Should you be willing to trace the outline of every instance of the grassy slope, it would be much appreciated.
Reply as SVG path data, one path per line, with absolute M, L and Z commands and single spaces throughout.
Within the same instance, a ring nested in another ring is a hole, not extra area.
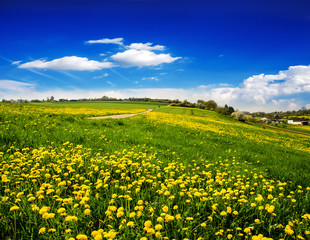
M 161 153 L 162 157 L 168 160 L 176 156 L 185 162 L 190 159 L 197 158 L 205 158 L 216 161 L 220 157 L 224 158 L 233 152 L 237 160 L 248 161 L 269 170 L 271 175 L 278 179 L 289 179 L 298 184 L 304 184 L 310 182 L 310 169 L 309 152 L 304 149 L 310 149 L 308 136 L 296 136 L 291 134 L 270 129 L 264 129 L 259 126 L 238 122 L 228 117 L 224 117 L 213 112 L 196 109 L 176 108 L 169 107 L 155 110 L 157 112 L 173 113 L 175 123 L 179 121 L 179 126 L 162 122 L 156 123 L 162 119 L 152 120 L 149 116 L 157 115 L 156 113 L 119 120 L 110 119 L 102 120 L 89 120 L 79 116 L 62 115 L 56 116 L 48 116 L 43 114 L 40 120 L 30 114 L 26 117 L 22 115 L 16 116 L 12 122 L 2 124 L 2 133 L 0 137 L 0 151 L 4 151 L 12 145 L 19 148 L 28 147 L 37 148 L 51 143 L 58 146 L 67 141 L 91 148 L 95 151 L 101 150 L 110 152 L 140 145 L 146 145 Z M 200 124 L 201 129 L 192 128 L 189 124 Z M 291 145 L 285 145 L 290 141 Z M 298 150 L 301 146 L 304 150 Z
M 282 191 L 286 197 L 280 199 L 276 180 L 291 179 L 295 184 L 308 185 L 310 179 L 309 152 L 309 138 L 295 135 L 236 121 L 228 117 L 224 117 L 213 112 L 196 109 L 178 108 L 160 108 L 151 113 L 121 120 L 113 119 L 91 120 L 81 115 L 57 114 L 56 109 L 54 114 L 27 110 L 18 104 L 9 105 L 5 110 L 0 103 L 0 148 L 9 163 L 8 156 L 17 148 L 50 148 L 51 152 L 58 147 L 60 152 L 64 152 L 67 160 L 61 164 L 53 154 L 42 158 L 42 167 L 51 161 L 66 171 L 71 162 L 71 154 L 63 144 L 70 140 L 74 147 L 81 143 L 87 151 L 86 160 L 75 170 L 88 178 L 92 169 L 90 161 L 98 151 L 103 157 L 106 153 L 110 153 L 112 179 L 117 179 L 116 173 L 120 170 L 120 165 L 115 165 L 117 150 L 121 152 L 125 149 L 138 153 L 136 159 L 146 163 L 150 160 L 143 157 L 146 152 L 156 156 L 149 168 L 143 167 L 140 177 L 166 175 L 159 179 L 168 183 L 175 173 L 175 180 L 182 175 L 189 179 L 199 175 L 204 181 L 190 181 L 189 189 L 206 189 L 215 188 L 209 201 L 200 205 L 199 198 L 194 197 L 192 203 L 185 202 L 184 198 L 180 198 L 178 185 L 168 187 L 171 193 L 176 195 L 176 199 L 170 200 L 165 196 L 156 194 L 163 182 L 154 189 L 145 184 L 141 186 L 141 194 L 132 189 L 131 195 L 133 200 L 129 208 L 131 212 L 138 199 L 147 201 L 157 209 L 155 217 L 159 216 L 161 207 L 166 203 L 171 208 L 176 203 L 184 220 L 165 223 L 164 233 L 172 239 L 197 239 L 200 235 L 208 239 L 221 239 L 214 234 L 221 229 L 231 229 L 235 239 L 245 239 L 237 236 L 237 227 L 242 229 L 253 225 L 254 219 L 259 218 L 265 223 L 255 225 L 254 233 L 261 233 L 265 236 L 284 237 L 284 229 L 271 229 L 277 222 L 284 226 L 294 219 L 299 219 L 304 214 L 310 211 L 309 196 L 298 193 L 299 189 L 295 186 L 290 185 Z M 56 214 L 55 218 L 47 221 L 26 209 L 33 202 L 27 202 L 28 194 L 36 192 L 27 185 L 29 181 L 20 181 L 21 190 L 25 191 L 24 202 L 20 203 L 21 210 L 25 211 L 18 220 L 18 228 L 22 236 L 26 236 L 26 232 L 35 239 L 64 239 L 62 227 L 68 225 Z M 77 215 L 82 220 L 72 224 L 73 237 L 82 232 L 90 235 L 89 223 L 93 222 L 97 230 L 100 225 L 98 218 L 103 219 L 113 193 L 123 194 L 119 187 L 119 180 L 109 183 L 107 189 L 99 189 L 105 198 L 97 200 L 93 195 L 89 202 L 92 212 L 92 216 L 85 216 L 76 209 L 68 209 L 69 214 Z M 16 217 L 9 209 L 14 203 L 7 204 L 3 202 L 1 211 L 5 214 L 0 221 L 0 227 L 5 228 L 6 232 L 0 232 L 0 238 L 11 232 L 7 223 Z M 137 228 L 133 228 L 132 234 L 124 235 L 118 239 L 139 239 L 144 234 L 143 227 L 146 220 L 150 220 L 151 216 L 145 212 L 143 216 L 137 220 Z M 238 198 L 229 200 L 219 197 L 218 193 L 224 189 L 238 190 L 250 200 L 245 204 L 240 204 Z M 249 205 L 252 201 L 263 205 L 267 202 L 276 206 L 275 210 L 277 214 L 274 218 L 266 211 L 261 211 Z M 51 234 L 38 235 L 39 227 L 47 227 L 47 222 L 57 229 L 58 238 Z M 55 201 L 51 195 L 46 195 L 43 204 L 50 207 L 54 213 L 61 205 Z M 227 202 L 240 213 L 237 217 L 230 214 L 225 218 L 219 213 L 226 210 Z M 199 226 L 211 213 L 214 218 L 214 223 L 208 222 L 206 232 Z M 212 179 L 217 177 L 216 182 L 205 182 L 204 171 L 210 171 Z M 266 199 L 272 184 L 277 188 L 272 192 L 275 202 Z M 120 219 L 103 224 L 112 224 L 117 231 Z M 212 214 L 211 207 L 214 203 L 219 204 L 219 210 Z M 256 198 L 256 194 L 263 194 L 265 199 L 261 204 Z M 270 179 L 265 179 L 262 172 L 267 166 Z M 24 164 L 25 159 L 11 155 L 14 161 L 18 161 Z M 177 168 L 168 170 L 165 166 L 169 163 L 176 164 Z M 44 181 L 51 182 L 57 188 L 58 182 L 43 177 Z M 306 226 L 301 224 L 298 234 L 304 234 Z M 60 192 L 61 197 L 69 197 L 71 187 L 69 192 Z M 34 171 L 32 159 L 26 164 Z M 297 204 L 292 203 L 288 195 L 293 195 Z M 194 222 L 185 220 L 187 216 L 194 217 Z M 138 176 L 129 171 L 128 175 L 133 178 Z M 91 180 L 92 184 L 98 180 L 96 175 Z M 154 165 L 162 166 L 154 172 Z M 189 226 L 188 232 L 179 230 Z M 288 143 L 296 141 L 296 145 L 285 145 Z M 82 155 L 77 154 L 73 159 L 78 159 Z M 226 180 L 224 184 L 221 180 L 222 176 Z M 298 223 L 293 229 L 297 232 Z M 107 160 L 98 162 L 108 164 Z M 15 190 L 12 180 L 11 189 Z M 85 185 L 84 179 L 78 179 Z M 192 235 L 197 230 L 197 237 Z M 41 170 L 33 172 L 41 174 Z M 250 191 L 254 191 L 255 195 L 251 195 Z M 297 239 L 295 238 L 285 237 L 285 239 Z M 51 172 L 56 170 L 51 166 Z M 63 173 L 57 176 L 65 177 Z M 117 205 L 122 201 L 117 199 Z M 135 178 L 139 181 L 143 178 Z M 179 164 L 183 163 L 184 168 Z M 155 223 L 155 218 L 151 220 Z

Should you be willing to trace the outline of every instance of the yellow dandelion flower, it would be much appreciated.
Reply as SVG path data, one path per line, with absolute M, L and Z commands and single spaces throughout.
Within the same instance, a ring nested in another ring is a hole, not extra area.
M 145 228 L 148 228 L 152 226 L 152 222 L 149 220 L 147 220 L 144 224 Z
M 16 206 L 12 206 L 10 209 L 10 211 L 14 211 L 19 209 L 19 207 L 15 205 Z
M 163 212 L 168 212 L 169 209 L 168 206 L 166 206 L 166 205 L 162 207 Z
M 87 236 L 83 234 L 80 234 L 76 236 L 76 239 L 79 240 L 86 240 L 89 238 Z
M 46 229 L 47 228 L 43 227 L 41 228 L 40 228 L 38 233 L 41 234 L 45 233 Z
M 289 235 L 293 235 L 294 233 L 294 231 L 292 230 L 290 225 L 286 225 L 285 230 L 284 228 L 286 234 L 287 233 Z
M 133 221 L 129 221 L 127 224 L 128 227 L 130 227 L 134 226 L 134 222 Z
M 201 223 L 201 227 L 206 227 L 207 225 L 205 222 L 203 223 Z
M 131 212 L 129 215 L 130 218 L 134 218 L 136 215 L 136 213 L 135 212 Z
M 159 231 L 160 230 L 164 227 L 160 224 L 158 224 L 155 226 L 155 230 Z
M 84 212 L 85 215 L 90 215 L 91 214 L 91 210 L 89 209 L 85 209 Z

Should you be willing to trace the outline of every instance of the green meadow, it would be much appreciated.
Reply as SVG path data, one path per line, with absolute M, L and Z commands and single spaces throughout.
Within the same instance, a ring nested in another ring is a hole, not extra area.
M 307 239 L 310 235 L 310 157 L 310 137 L 266 128 L 252 123 L 242 122 L 205 110 L 168 106 L 158 103 L 107 102 L 68 102 L 62 103 L 0 104 L 0 219 L 1 239 L 208 239 Z M 153 112 L 124 119 L 112 119 L 90 120 L 88 116 L 131 113 L 155 107 Z

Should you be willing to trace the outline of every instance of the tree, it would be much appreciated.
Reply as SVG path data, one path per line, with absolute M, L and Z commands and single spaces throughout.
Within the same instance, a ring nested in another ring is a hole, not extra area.
M 211 100 L 210 100 L 206 102 L 204 102 L 204 104 L 206 109 L 209 110 L 215 110 L 217 106 L 217 103 L 215 101 Z
M 205 109 L 205 105 L 203 104 L 206 103 L 202 100 L 197 100 L 197 107 L 201 109 Z
M 245 121 L 246 119 L 247 114 L 246 116 L 246 114 L 240 111 L 236 111 L 238 112 L 233 112 L 231 115 L 232 117 L 240 121 Z

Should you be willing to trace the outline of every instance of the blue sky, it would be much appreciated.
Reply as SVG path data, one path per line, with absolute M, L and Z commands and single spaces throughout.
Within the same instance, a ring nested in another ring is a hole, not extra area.
M 61 1 L 57 0 L 31 1 L 1 0 L 0 5 L 0 99 L 22 99 L 46 98 L 50 96 L 57 98 L 93 98 L 105 95 L 118 98 L 135 97 L 167 98 L 193 101 L 214 99 L 220 105 L 229 104 L 241 110 L 255 111 L 294 110 L 303 106 L 310 107 L 310 1 L 248 1 L 148 0 L 89 0 Z

